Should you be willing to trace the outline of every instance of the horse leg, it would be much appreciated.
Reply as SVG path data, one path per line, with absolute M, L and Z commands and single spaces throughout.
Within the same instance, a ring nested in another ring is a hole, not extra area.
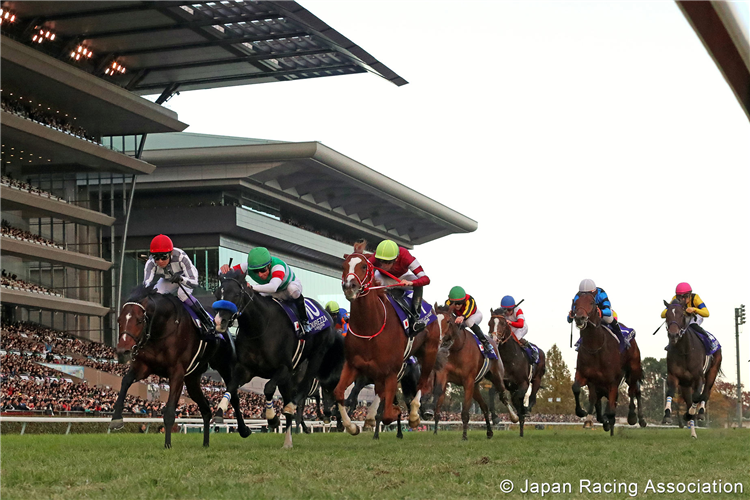
M 409 425 L 413 428 L 419 425 L 419 417 L 418 413 L 421 395 L 430 393 L 431 376 L 437 356 L 439 346 L 440 338 L 439 330 L 437 328 L 436 323 L 433 323 L 425 329 L 425 339 L 422 347 L 423 351 L 420 361 L 421 371 L 420 377 L 417 386 L 416 403 L 417 415 L 416 425 L 412 417 L 414 410 L 414 399 L 412 402 L 412 410 L 409 416 Z
M 393 422 L 396 418 L 401 409 L 393 405 L 394 398 L 395 398 L 398 386 L 397 376 L 391 373 L 385 380 L 381 382 L 382 392 L 378 391 L 378 385 L 376 382 L 376 392 L 381 396 L 381 400 L 384 405 L 382 422 L 388 425 Z M 409 423 L 412 428 L 416 428 L 419 424 L 420 419 L 418 414 L 419 402 L 419 390 L 417 396 L 412 402 L 412 412 L 415 410 L 414 405 L 416 401 L 416 423 L 412 419 L 412 413 L 409 417 Z
M 677 383 L 678 383 L 677 379 L 673 374 L 668 374 L 667 379 L 667 388 L 666 397 L 665 410 L 662 422 L 663 425 L 672 425 L 671 410 L 672 402 L 676 392 Z
M 300 427 L 305 434 L 309 434 L 313 431 L 304 423 L 304 417 L 303 413 L 304 409 L 304 405 L 300 405 L 296 408 L 295 415 L 295 419 L 298 430 Z
M 227 377 L 220 371 L 221 374 L 227 384 L 226 391 L 214 416 L 215 423 L 223 423 L 224 412 L 228 409 L 230 402 L 233 408 L 238 427 L 238 431 L 241 437 L 245 438 L 249 436 L 251 432 L 244 422 L 244 418 L 242 413 L 238 391 L 241 386 L 252 380 L 253 376 L 248 370 L 239 364 L 235 364 L 231 371 L 231 375 Z
M 122 413 L 128 389 L 136 381 L 135 369 L 133 365 L 131 367 L 123 378 L 121 383 L 121 387 L 114 408 L 113 416 L 109 425 L 109 429 L 114 430 L 118 430 L 124 428 L 124 423 Z
M 176 374 L 173 373 L 169 378 L 170 387 L 170 391 L 167 404 L 164 411 L 163 419 L 165 427 L 165 448 L 171 448 L 171 434 L 175 419 L 175 412 L 178 400 L 181 395 L 184 381 L 184 373 L 181 372 Z
M 435 423 L 434 434 L 437 434 L 440 410 L 445 396 L 445 390 L 447 382 L 447 371 L 443 369 L 440 373 L 435 373 L 434 377 L 433 392 L 432 390 L 433 400 L 436 402 L 434 410 L 434 421 Z
M 546 359 L 540 355 L 540 362 L 536 366 L 533 376 L 532 381 L 531 395 L 529 399 L 529 405 L 528 409 L 530 413 L 536 402 L 537 397 L 537 393 L 541 385 L 541 381 L 543 376 L 546 371 Z
M 613 436 L 614 432 L 616 413 L 617 398 L 619 393 L 619 384 L 611 384 L 608 393 L 607 397 L 608 401 L 606 414 L 606 418 L 609 424 L 609 428 L 610 436 Z
M 636 382 L 636 390 L 637 408 L 638 420 L 639 426 L 643 428 L 647 426 L 647 423 L 644 417 L 643 413 L 642 398 L 641 382 L 640 380 Z
M 681 386 L 681 392 L 685 401 L 687 410 L 684 417 L 687 422 L 687 426 L 690 431 L 692 438 L 697 439 L 697 435 L 695 429 L 695 417 L 697 406 L 693 399 L 693 387 L 689 385 Z
M 403 432 L 401 426 L 401 414 L 400 410 L 397 414 L 397 438 L 399 439 L 403 439 Z M 394 401 L 394 404 L 398 405 L 397 401 Z
M 628 411 L 627 421 L 629 425 L 635 425 L 638 421 L 636 413 L 636 392 L 640 393 L 639 386 L 639 382 L 634 382 L 631 380 L 629 384 L 628 390 L 629 400 L 629 413 Z
M 489 400 L 488 404 L 491 417 L 493 425 L 499 424 L 501 420 L 500 419 L 496 412 L 495 401 L 497 394 L 497 392 L 493 384 L 489 389 Z
M 714 384 L 721 366 L 722 358 L 721 348 L 713 354 L 713 360 L 705 376 L 705 384 L 702 392 L 696 401 L 703 403 L 707 402 L 710 396 L 712 388 Z
M 572 387 L 572 391 L 574 395 L 576 404 L 575 413 L 579 418 L 585 417 L 592 412 L 589 411 L 588 413 L 584 411 L 580 403 L 580 398 L 581 388 L 586 385 L 586 379 L 580 375 L 578 371 L 576 371 L 574 383 Z
M 345 392 L 348 387 L 356 378 L 358 374 L 356 369 L 351 366 L 348 361 L 345 361 L 339 381 L 334 391 L 334 397 L 337 403 L 340 416 L 343 424 L 346 429 L 351 435 L 356 435 L 361 431 L 357 425 L 352 423 L 348 415 L 344 398 Z
M 200 384 L 202 374 L 195 371 L 189 376 L 185 378 L 185 384 L 188 394 L 198 406 L 204 423 L 204 432 L 203 447 L 209 447 L 210 429 L 210 423 L 212 415 L 211 407 L 202 390 Z
M 519 421 L 519 417 L 516 413 L 518 407 L 514 412 L 514 404 L 511 403 L 512 397 L 507 389 L 503 379 L 503 373 L 501 370 L 499 362 L 492 364 L 487 378 L 493 383 L 490 389 L 490 407 L 491 409 L 494 405 L 493 389 L 501 401 L 506 407 L 510 416 L 511 422 L 515 423 Z M 496 424 L 500 422 L 500 421 L 495 414 L 492 422 Z M 496 418 L 498 422 L 494 422 Z
M 514 422 L 518 422 L 520 427 L 520 437 L 523 437 L 524 425 L 526 416 L 523 410 L 523 403 L 526 390 L 522 386 L 518 386 L 513 393 L 512 398 L 512 403 L 516 408 L 520 408 L 520 411 L 518 411 L 518 415 L 515 420 L 511 420 Z M 510 405 L 506 405 L 510 410 L 511 406 Z
M 438 398 L 436 405 L 435 412 L 435 423 L 434 434 L 437 435 L 438 431 L 438 426 L 440 415 L 440 410 L 444 401 L 445 396 L 445 392 L 442 392 Z
M 479 404 L 485 418 L 487 433 L 487 438 L 490 439 L 493 437 L 493 433 L 492 426 L 489 413 L 489 409 L 480 392 L 479 384 L 475 384 L 473 397 L 475 401 Z
M 379 396 L 376 393 L 375 396 L 369 407 L 363 427 L 363 431 L 374 430 L 377 432 L 379 426 L 378 423 L 378 418 L 382 419 L 382 414 L 383 410 L 381 407 L 381 401 Z
M 474 383 L 473 378 L 470 377 L 463 380 L 464 393 L 464 398 L 461 415 L 462 418 L 463 428 L 462 440 L 468 440 L 467 434 L 470 415 L 470 408 L 474 390 Z

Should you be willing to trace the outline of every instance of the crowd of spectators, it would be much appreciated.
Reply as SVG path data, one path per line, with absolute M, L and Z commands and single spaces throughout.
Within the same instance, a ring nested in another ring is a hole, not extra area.
M 18 96 L 11 95 L 4 92 L 1 100 L 2 110 L 30 120 L 79 138 L 100 145 L 99 141 L 82 127 L 78 126 L 73 123 L 75 119 L 71 119 L 66 115 L 56 111 L 46 108 L 43 104 Z
M 65 248 L 55 243 L 51 240 L 24 230 L 14 227 L 7 221 L 3 219 L 0 226 L 0 235 L 33 243 L 63 249 Z
M 45 191 L 30 184 L 14 179 L 11 177 L 3 174 L 0 178 L 0 183 L 8 187 L 35 194 L 58 201 L 67 202 L 67 201 L 49 192 Z
M 37 284 L 27 282 L 19 279 L 17 275 L 6 271 L 5 268 L 1 270 L 0 286 L 15 289 L 37 293 L 62 297 L 62 295 Z

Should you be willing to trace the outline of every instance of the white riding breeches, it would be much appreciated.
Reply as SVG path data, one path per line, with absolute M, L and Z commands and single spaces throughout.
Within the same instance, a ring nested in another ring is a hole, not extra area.
M 176 294 L 179 299 L 184 302 L 188 299 L 188 295 L 192 295 L 192 289 L 189 287 L 184 285 L 181 287 L 176 283 L 172 283 L 162 278 L 155 284 L 155 289 L 158 293 L 163 294 Z M 185 293 L 186 290 L 188 294 Z
M 395 280 L 385 275 L 379 272 L 381 271 L 375 270 L 374 274 L 374 278 L 379 281 L 384 285 L 388 285 L 395 284 L 399 282 L 399 280 Z M 411 272 L 407 272 L 407 273 L 403 275 L 400 279 L 410 281 L 414 281 L 418 279 L 416 275 Z
M 477 324 L 481 324 L 483 317 L 482 313 L 478 310 L 477 311 L 477 312 L 471 316 L 467 318 L 464 319 L 463 323 L 467 328 L 471 328 L 473 325 Z
M 277 299 L 282 300 L 293 300 L 298 298 L 302 293 L 303 288 L 301 283 L 298 279 L 290 282 L 285 290 L 271 293 L 267 293 L 259 292 L 262 296 L 270 296 Z

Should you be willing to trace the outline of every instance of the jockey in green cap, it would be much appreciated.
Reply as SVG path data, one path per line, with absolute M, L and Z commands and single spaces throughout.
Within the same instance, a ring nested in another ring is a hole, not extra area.
M 475 300 L 471 295 L 467 294 L 463 288 L 459 286 L 455 286 L 450 290 L 449 297 L 445 303 L 456 316 L 456 324 L 458 324 L 471 329 L 482 344 L 485 352 L 489 353 L 493 352 L 489 339 L 481 329 L 479 325 L 483 319 L 483 315 L 478 309 Z
M 296 306 L 300 325 L 305 333 L 309 332 L 310 328 L 308 324 L 304 298 L 302 294 L 302 285 L 291 268 L 279 258 L 271 256 L 269 251 L 264 247 L 256 247 L 249 252 L 247 262 L 232 266 L 234 270 L 239 270 L 248 275 L 257 284 L 251 285 L 252 290 L 264 296 L 270 296 L 282 300 L 293 301 Z M 229 265 L 221 265 L 220 274 L 224 274 L 230 271 Z

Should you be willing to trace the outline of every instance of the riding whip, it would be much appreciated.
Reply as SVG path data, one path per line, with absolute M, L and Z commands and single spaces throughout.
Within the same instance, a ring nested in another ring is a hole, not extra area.
M 652 335 L 655 335 L 666 322 L 666 319 L 653 333 Z

